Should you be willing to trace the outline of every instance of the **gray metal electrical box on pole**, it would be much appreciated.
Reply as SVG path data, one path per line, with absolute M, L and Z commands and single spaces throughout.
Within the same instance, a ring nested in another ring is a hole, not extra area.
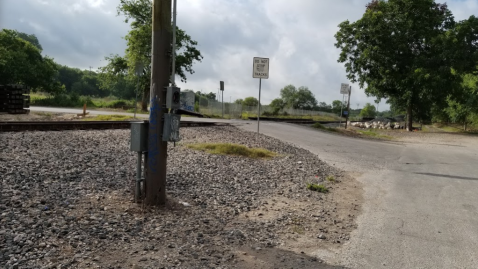
M 147 143 L 148 139 L 148 135 L 147 124 L 143 122 L 132 122 L 131 125 L 131 140 L 130 149 L 131 151 L 140 152 L 146 151 L 148 150 Z
M 167 91 L 166 98 L 166 108 L 174 110 L 179 109 L 180 109 L 181 105 L 180 100 L 180 88 L 176 87 L 172 86 L 174 87 L 167 87 L 166 90 Z
M 166 114 L 165 113 L 164 118 L 163 140 L 163 141 L 170 142 L 179 142 L 180 140 L 180 122 L 181 116 L 177 114 Z
M 142 183 L 144 183 L 144 178 L 142 173 L 143 159 L 143 154 L 147 152 L 148 148 L 148 143 L 147 145 L 148 137 L 148 124 L 145 122 L 131 122 L 131 139 L 130 150 L 137 152 L 137 167 L 136 172 L 135 195 L 134 197 L 136 202 L 138 202 L 143 198 L 142 192 L 143 193 Z

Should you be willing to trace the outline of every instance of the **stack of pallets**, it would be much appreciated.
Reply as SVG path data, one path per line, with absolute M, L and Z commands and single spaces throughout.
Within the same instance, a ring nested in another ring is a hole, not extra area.
M 15 114 L 27 114 L 31 111 L 28 109 L 30 106 L 30 89 L 28 86 L 20 85 L 0 85 L 0 114 L 4 113 Z

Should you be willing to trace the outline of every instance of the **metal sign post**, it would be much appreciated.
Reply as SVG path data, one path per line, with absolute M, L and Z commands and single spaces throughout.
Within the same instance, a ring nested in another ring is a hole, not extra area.
M 343 108 L 344 98 L 345 94 L 348 94 L 349 90 L 349 84 L 343 83 L 342 82 L 340 92 L 343 96 L 343 100 L 341 104 L 341 110 L 340 114 L 339 127 L 341 126 L 342 115 L 343 111 L 342 112 Z
M 259 135 L 260 115 L 260 109 L 261 105 L 260 101 L 261 97 L 261 82 L 262 78 L 267 79 L 269 78 L 269 58 L 265 58 L 255 57 L 253 59 L 253 78 L 258 78 L 260 79 L 259 86 L 259 93 L 257 123 L 258 123 L 257 128 L 257 132 Z
M 346 121 L 345 124 L 345 129 L 347 129 L 347 126 L 350 115 L 350 103 L 351 89 L 351 85 L 349 88 L 348 100 L 347 107 Z
M 134 118 L 136 118 L 138 96 L 140 83 L 140 77 L 141 77 L 143 73 L 144 65 L 142 62 L 136 62 L 135 67 L 135 73 L 138 78 L 137 79 L 137 88 L 135 102 Z
M 222 118 L 224 118 L 224 99 L 223 101 L 224 97 L 223 99 L 224 87 L 224 81 L 220 81 L 220 87 L 222 102 Z

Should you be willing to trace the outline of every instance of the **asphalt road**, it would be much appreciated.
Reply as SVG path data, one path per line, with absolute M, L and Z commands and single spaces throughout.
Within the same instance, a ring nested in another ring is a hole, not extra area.
M 478 142 L 466 143 L 446 143 L 438 144 L 425 140 L 418 143 L 398 143 L 373 141 L 339 136 L 296 125 L 280 123 L 261 122 L 260 133 L 291 143 L 315 153 L 323 160 L 342 169 L 353 173 L 364 186 L 365 200 L 362 213 L 358 218 L 358 228 L 353 232 L 350 240 L 340 249 L 335 252 L 317 250 L 318 255 L 333 263 L 356 268 L 478 268 Z M 31 111 L 43 111 L 69 113 L 78 113 L 79 110 L 31 107 Z M 257 122 L 231 121 L 245 130 L 257 131 Z M 95 111 L 91 110 L 90 114 L 110 114 L 113 112 Z M 189 120 L 225 121 L 226 120 L 187 118 Z M 132 114 L 114 112 L 114 114 Z
M 381 142 L 333 135 L 308 128 L 290 124 L 263 122 L 261 126 L 261 133 L 292 143 L 316 154 L 323 160 L 342 169 L 358 175 L 358 180 L 364 184 L 365 200 L 362 213 L 358 218 L 358 229 L 354 231 L 349 242 L 337 252 L 317 251 L 317 254 L 332 262 L 352 268 L 478 268 L 478 143 L 466 144 L 446 144 L 438 145 L 425 140 L 421 143 L 401 143 Z M 257 124 L 241 124 L 241 128 L 252 131 L 257 131 Z

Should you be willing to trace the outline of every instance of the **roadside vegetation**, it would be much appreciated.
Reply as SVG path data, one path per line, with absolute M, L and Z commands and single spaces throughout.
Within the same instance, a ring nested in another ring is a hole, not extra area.
M 236 144 L 222 143 L 202 143 L 198 144 L 193 144 L 187 145 L 187 147 L 193 149 L 207 152 L 212 154 L 227 155 L 231 155 L 247 157 L 252 158 L 271 158 L 277 155 L 277 154 L 268 150 L 260 148 L 249 148 L 245 146 Z
M 349 127 L 348 129 L 339 128 L 327 127 L 319 123 L 314 123 L 316 124 L 312 125 L 313 128 L 329 132 L 331 132 L 347 136 L 356 137 L 369 138 L 385 140 L 391 140 L 395 139 L 391 136 L 387 135 L 385 130 L 373 129 L 357 129 L 353 127 Z M 391 130 L 389 131 L 391 132 L 395 132 L 397 131 Z
M 395 139 L 391 136 L 384 134 L 379 130 L 375 129 L 366 129 L 364 130 L 356 130 L 356 132 L 357 132 L 364 137 L 374 138 L 387 140 L 391 140 Z
M 327 131 L 331 132 L 335 132 L 336 133 L 340 131 L 336 128 L 326 127 L 320 123 L 315 123 L 311 126 L 314 128 Z
M 87 121 L 126 121 L 134 119 L 132 116 L 118 115 L 97 115 L 93 117 L 88 117 L 82 120 Z
M 321 184 L 308 183 L 306 188 L 312 191 L 316 191 L 322 193 L 328 193 L 329 191 L 327 187 Z
M 335 177 L 332 175 L 330 175 L 326 177 L 326 180 L 330 182 L 335 182 Z

